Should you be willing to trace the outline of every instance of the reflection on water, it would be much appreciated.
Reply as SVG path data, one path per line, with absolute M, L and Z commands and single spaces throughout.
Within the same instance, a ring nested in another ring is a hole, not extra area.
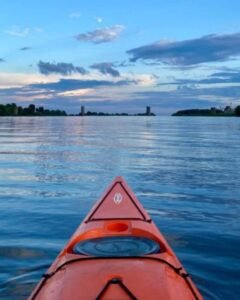
M 0 118 L 0 218 L 1 222 L 0 241 L 0 299 L 25 299 L 31 290 L 104 189 L 116 175 L 124 176 L 166 237 L 207 299 L 238 299 L 239 292 L 240 262 L 240 241 L 239 234 L 240 200 L 239 181 L 240 169 L 239 150 L 240 118 L 172 118 L 102 117 L 80 118 L 74 117 L 30 118 Z

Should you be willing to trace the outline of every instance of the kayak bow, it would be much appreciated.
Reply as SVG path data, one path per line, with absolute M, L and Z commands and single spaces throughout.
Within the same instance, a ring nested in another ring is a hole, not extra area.
M 29 300 L 80 300 L 127 300 L 132 299 L 145 300 L 182 300 L 203 299 L 199 292 L 163 236 L 153 222 L 122 177 L 116 177 L 101 199 L 95 205 L 71 238 L 32 293 Z

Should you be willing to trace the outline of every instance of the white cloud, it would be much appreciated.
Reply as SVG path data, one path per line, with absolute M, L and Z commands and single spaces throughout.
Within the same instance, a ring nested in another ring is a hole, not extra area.
M 58 75 L 51 75 L 46 78 L 46 76 L 36 73 L 28 73 L 30 74 L 22 73 L 13 73 L 1 72 L 0 75 L 0 89 L 11 88 L 23 87 L 24 86 L 30 84 L 42 82 L 46 83 L 47 82 L 57 82 L 60 76 Z
M 18 26 L 13 26 L 9 29 L 4 31 L 5 33 L 10 35 L 12 36 L 21 37 L 23 38 L 28 36 L 30 32 L 30 28 L 28 27 L 21 28 Z
M 97 30 L 79 34 L 76 36 L 75 37 L 78 41 L 93 42 L 91 43 L 98 44 L 103 43 L 110 42 L 116 39 L 122 32 L 125 28 L 123 25 L 115 25 L 115 26 L 103 28 L 104 29 L 97 29 Z
M 90 89 L 80 89 L 67 91 L 59 93 L 58 94 L 58 95 L 63 96 L 73 97 L 73 96 L 77 97 L 75 96 L 81 96 L 86 95 L 92 92 L 94 90 L 92 89 L 88 88 Z
M 25 38 L 30 35 L 31 32 L 35 32 L 39 33 L 43 32 L 43 29 L 40 27 L 35 27 L 29 28 L 31 27 L 25 27 L 13 26 L 9 29 L 4 31 L 6 34 L 17 37 L 24 38 Z
M 152 74 L 133 74 L 125 73 L 127 74 L 122 74 L 122 77 L 126 78 L 130 80 L 134 80 L 137 84 L 139 86 L 148 87 L 152 87 L 156 85 L 158 80 L 157 76 Z

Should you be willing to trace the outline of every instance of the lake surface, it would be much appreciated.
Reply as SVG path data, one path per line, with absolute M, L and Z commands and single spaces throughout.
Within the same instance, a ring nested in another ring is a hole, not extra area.
M 0 299 L 25 299 L 97 199 L 116 175 L 124 176 L 167 239 L 206 299 L 221 299 L 238 300 L 240 296 L 240 118 L 114 117 L 74 117 L 14 118 L 0 118 Z

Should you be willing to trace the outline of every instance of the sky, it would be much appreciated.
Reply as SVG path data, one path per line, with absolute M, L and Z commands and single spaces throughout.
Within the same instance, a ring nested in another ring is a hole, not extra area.
M 136 1 L 122 0 L 54 1 L 11 0 L 13 1 L 2 1 L 0 16 L 0 103 L 15 103 L 19 105 L 27 106 L 31 103 L 51 109 L 63 109 L 70 113 L 78 113 L 82 104 L 91 111 L 141 113 L 145 111 L 145 106 L 150 105 L 153 111 L 160 115 L 168 115 L 180 109 L 217 107 L 222 108 L 228 105 L 234 107 L 240 104 L 240 0 L 234 0 L 160 0 Z

